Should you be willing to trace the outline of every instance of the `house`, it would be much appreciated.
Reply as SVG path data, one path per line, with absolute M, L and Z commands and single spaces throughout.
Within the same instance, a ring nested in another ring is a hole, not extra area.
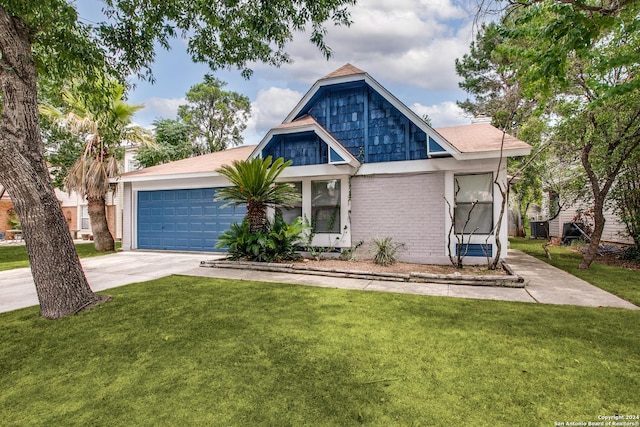
M 55 193 L 72 236 L 79 239 L 83 238 L 87 239 L 92 235 L 88 212 L 87 201 L 74 192 L 70 194 L 58 189 L 54 189 Z M 0 234 L 8 238 L 12 238 L 14 234 L 6 231 L 13 228 L 12 221 L 19 221 L 13 208 L 13 204 L 8 193 L 4 192 L 0 197 Z M 116 214 L 118 211 L 116 204 L 116 198 L 113 193 L 107 195 L 106 205 L 107 220 L 110 231 L 116 237 L 118 217 Z
M 449 239 L 449 234 L 465 232 L 468 252 L 466 262 L 486 262 L 483 248 L 488 243 L 491 255 L 496 255 L 494 229 L 498 220 L 502 199 L 494 184 L 494 176 L 502 183 L 506 178 L 506 156 L 528 155 L 532 147 L 485 123 L 433 129 L 368 74 L 349 63 L 316 82 L 279 126 L 270 130 L 257 146 L 245 146 L 123 174 L 121 179 L 124 184 L 123 250 L 140 249 L 213 251 L 218 236 L 234 221 L 241 221 L 244 215 L 243 208 L 222 208 L 223 202 L 214 202 L 216 189 L 230 184 L 214 170 L 234 160 L 256 157 L 282 157 L 294 163 L 280 176 L 282 180 L 294 183 L 301 194 L 301 204 L 283 212 L 286 218 L 301 216 L 314 226 L 313 245 L 348 249 L 360 241 L 369 242 L 375 237 L 389 237 L 401 244 L 398 260 L 422 263 L 448 263 L 449 247 L 454 252 L 459 249 L 455 238 Z M 501 257 L 506 257 L 507 237 L 506 214 L 498 238 L 503 243 Z
M 583 200 L 575 200 L 563 205 L 560 211 L 557 215 L 550 215 L 554 217 L 549 222 L 549 237 L 554 238 L 562 238 L 566 225 L 575 221 L 579 222 L 585 222 L 589 227 L 593 227 L 594 222 L 593 216 L 589 214 L 592 204 Z M 604 210 L 605 224 L 602 234 L 601 239 L 603 243 L 612 243 L 625 245 L 629 244 L 633 244 L 633 240 L 630 236 L 624 223 L 616 212 L 609 207 Z M 547 221 L 545 214 L 551 211 L 557 212 L 558 206 L 557 192 L 550 191 L 543 194 L 543 207 L 539 207 L 529 215 L 532 220 Z
M 86 199 L 75 192 L 68 193 L 57 188 L 53 188 L 72 236 L 78 239 L 89 239 L 92 235 L 91 225 L 88 210 L 88 203 Z M 122 216 L 123 209 L 121 183 L 115 191 L 110 191 L 105 197 L 107 224 L 114 238 L 119 241 L 122 237 Z M 6 231 L 12 228 L 10 219 L 17 220 L 10 196 L 0 184 L 0 235 L 4 238 L 13 238 L 12 233 Z M 135 147 L 127 146 L 123 163 L 121 167 L 124 172 L 136 170 L 135 153 Z

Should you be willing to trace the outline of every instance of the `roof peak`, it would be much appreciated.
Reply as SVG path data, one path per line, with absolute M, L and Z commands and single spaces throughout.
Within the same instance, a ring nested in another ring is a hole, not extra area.
M 321 80 L 329 79 L 339 77 L 350 75 L 361 74 L 366 74 L 366 72 L 356 67 L 349 63 L 346 64 L 337 69 L 320 79 Z

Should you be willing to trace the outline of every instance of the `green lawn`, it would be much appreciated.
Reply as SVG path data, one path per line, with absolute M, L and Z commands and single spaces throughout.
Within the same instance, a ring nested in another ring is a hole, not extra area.
M 29 267 L 29 260 L 25 245 L 10 245 L 0 247 L 0 271 L 8 270 L 18 268 Z M 80 258 L 98 256 L 108 254 L 114 252 L 97 252 L 93 242 L 87 243 L 76 244 L 76 250 Z M 121 246 L 120 242 L 116 242 L 116 250 Z
M 572 274 L 586 281 L 633 303 L 640 306 L 640 272 L 601 264 L 594 262 L 588 270 L 581 270 L 577 268 L 582 258 L 581 254 L 565 246 L 553 246 L 549 247 L 552 257 L 552 261 L 547 258 L 541 245 L 545 241 L 525 238 L 510 238 L 510 248 L 518 249 Z
M 553 426 L 555 422 L 597 422 L 600 415 L 632 415 L 640 412 L 640 311 L 443 298 L 177 276 L 167 278 L 108 290 L 114 301 L 57 322 L 39 319 L 37 307 L 0 314 L 0 404 L 4 424 L 19 426 L 192 426 L 347 426 L 363 424 L 381 426 Z

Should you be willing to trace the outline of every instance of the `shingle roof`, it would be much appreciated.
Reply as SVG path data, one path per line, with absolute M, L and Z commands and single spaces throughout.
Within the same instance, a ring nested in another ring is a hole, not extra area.
M 273 129 L 281 129 L 292 128 L 310 125 L 319 125 L 314 118 L 307 114 L 291 122 L 281 124 Z
M 473 124 L 433 129 L 442 136 L 452 145 L 458 150 L 463 153 L 473 153 L 491 151 L 500 151 L 504 135 L 504 150 L 522 149 L 531 148 L 530 145 L 508 134 L 503 134 L 502 131 L 488 123 L 475 123 Z
M 122 180 L 125 181 L 129 178 L 150 176 L 212 172 L 224 165 L 230 164 L 235 160 L 246 160 L 252 152 L 256 145 L 247 145 L 226 150 L 194 157 L 171 162 L 126 173 L 122 175 Z
M 348 63 L 320 79 L 321 80 L 329 79 L 339 77 L 350 75 L 359 74 L 366 74 L 366 72 Z

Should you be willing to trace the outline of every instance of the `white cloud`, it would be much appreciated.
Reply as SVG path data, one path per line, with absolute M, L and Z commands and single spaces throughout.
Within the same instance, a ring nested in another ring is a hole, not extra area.
M 304 94 L 287 88 L 272 87 L 265 90 L 260 90 L 257 95 L 256 100 L 251 103 L 251 116 L 247 123 L 247 127 L 244 132 L 245 142 L 251 144 L 258 143 L 266 134 L 270 129 L 279 125 L 300 100 Z
M 173 119 L 176 117 L 179 105 L 186 104 L 187 102 L 185 98 L 174 98 L 170 99 L 168 98 L 152 97 L 143 100 L 144 108 L 140 111 L 149 116 Z
M 297 35 L 287 50 L 294 61 L 293 65 L 274 70 L 259 64 L 255 65 L 256 70 L 298 82 L 309 84 L 347 62 L 366 71 L 384 84 L 398 83 L 426 89 L 456 90 L 458 78 L 455 71 L 455 60 L 468 51 L 472 32 L 472 17 L 451 0 L 397 0 L 393 2 L 386 0 L 363 0 L 351 9 L 352 25 L 348 27 L 328 27 L 327 43 L 333 50 L 334 56 L 328 63 L 320 53 L 308 40 L 308 32 Z
M 425 114 L 431 119 L 432 127 L 444 127 L 462 125 L 470 123 L 470 117 L 466 116 L 463 110 L 453 102 L 448 101 L 435 105 L 427 106 L 417 103 L 411 104 L 410 109 L 412 110 L 422 118 Z

